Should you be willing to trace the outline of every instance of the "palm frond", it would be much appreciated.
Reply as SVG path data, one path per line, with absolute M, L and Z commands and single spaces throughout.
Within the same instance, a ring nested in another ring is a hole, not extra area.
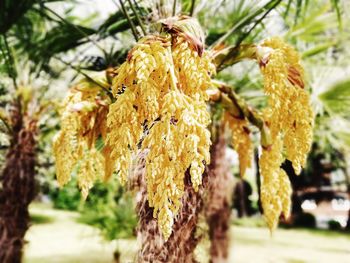
M 14 24 L 35 4 L 39 1 L 35 0 L 23 0 L 15 1 L 9 0 L 5 0 L 0 2 L 0 33 L 3 34 L 7 32 L 12 26 Z
M 336 12 L 339 25 L 340 28 L 342 28 L 342 18 L 340 4 L 340 0 L 331 0 L 332 5 Z
M 304 59 L 317 55 L 321 53 L 323 53 L 328 50 L 328 49 L 337 45 L 338 41 L 334 40 L 329 40 L 324 43 L 318 44 L 312 47 L 307 49 L 307 50 L 302 53 L 302 58 Z
M 322 6 L 316 6 L 309 10 L 309 12 L 303 16 L 303 20 L 299 20 L 297 24 L 292 25 L 286 21 L 287 25 L 290 29 L 285 37 L 294 42 L 296 41 L 296 39 L 311 43 L 316 41 L 320 38 L 325 38 L 326 36 L 324 33 L 337 28 L 337 19 L 334 13 L 330 12 L 331 6 L 326 4 Z
M 86 42 L 85 37 L 97 33 L 94 29 L 78 25 L 74 25 L 80 30 L 72 30 L 72 26 L 64 24 L 60 24 L 59 26 L 55 27 L 48 32 L 44 37 L 35 44 L 36 48 L 32 48 L 29 54 L 30 55 L 30 59 L 36 63 L 42 62 L 44 63 L 56 54 L 70 50 Z
M 223 42 L 232 40 L 232 38 L 237 42 L 242 42 L 252 31 L 257 25 L 262 23 L 264 18 L 274 9 L 282 2 L 279 0 L 271 0 L 266 3 L 262 5 L 258 5 L 255 3 L 251 3 L 247 4 L 247 1 L 239 0 L 234 2 L 233 8 L 229 15 L 230 20 L 232 26 L 228 29 L 227 26 L 221 27 L 224 32 L 212 45 L 214 46 L 222 44 Z M 220 28 L 216 23 L 215 28 Z M 209 40 L 210 39 L 214 38 L 209 36 Z M 227 24 L 227 18 L 226 21 Z
M 349 117 L 350 115 L 350 80 L 346 80 L 341 82 L 340 82 L 331 87 L 326 91 L 322 93 L 319 95 L 319 99 L 322 101 L 326 111 L 332 114 L 340 115 L 345 117 Z
M 31 9 L 36 5 L 46 3 L 63 1 L 61 0 L 15 0 L 17 1 L 9 0 L 4 0 L 0 1 L 0 34 L 4 34 L 5 33 L 14 25 Z

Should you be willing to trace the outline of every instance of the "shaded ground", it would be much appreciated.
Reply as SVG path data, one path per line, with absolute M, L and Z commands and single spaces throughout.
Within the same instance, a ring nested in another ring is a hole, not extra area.
M 134 262 L 134 256 L 137 249 L 136 241 L 121 240 L 117 242 L 107 243 L 100 238 L 98 230 L 76 222 L 77 214 L 71 212 L 61 211 L 35 206 L 30 210 L 40 221 L 32 226 L 25 237 L 29 242 L 26 247 L 24 263 L 86 263 L 113 262 L 112 254 L 116 247 L 121 251 L 122 262 Z M 278 229 L 271 238 L 269 231 L 265 228 L 234 226 L 231 231 L 233 240 L 230 258 L 229 262 L 246 263 L 271 263 L 288 262 L 292 263 L 311 262 L 332 262 L 343 263 L 350 262 L 350 235 L 324 231 L 292 230 Z

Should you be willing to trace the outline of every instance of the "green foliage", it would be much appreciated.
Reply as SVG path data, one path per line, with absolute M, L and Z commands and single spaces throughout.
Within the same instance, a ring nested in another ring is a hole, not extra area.
M 90 28 L 78 25 L 60 24 L 53 28 L 45 35 L 39 40 L 35 43 L 36 49 L 33 48 L 29 54 L 31 60 L 39 64 L 47 64 L 50 59 L 55 55 L 59 53 L 74 49 L 76 47 L 87 42 L 86 37 L 97 32 Z
M 36 215 L 35 213 L 30 215 L 30 222 L 33 224 L 47 224 L 53 222 L 54 220 L 53 218 L 45 215 L 37 214 Z
M 328 90 L 323 93 L 319 95 L 319 99 L 322 101 L 325 108 L 329 113 L 340 115 L 345 117 L 349 117 L 350 115 L 350 80 L 346 80 L 338 83 L 333 86 L 331 86 Z
M 251 228 L 260 227 L 266 228 L 266 223 L 262 217 L 245 217 L 243 218 L 238 218 L 233 220 L 233 224 L 237 226 L 247 227 Z
M 15 1 L 9 0 L 5 0 L 0 2 L 0 34 L 3 34 L 7 32 L 11 26 L 17 22 L 34 4 L 38 2 L 38 0 L 21 0 Z
M 340 230 L 342 228 L 340 223 L 338 221 L 334 220 L 330 220 L 329 222 L 328 220 L 328 228 L 331 230 Z
M 315 140 L 320 145 L 322 149 L 328 152 L 335 149 L 342 152 L 343 151 L 350 148 L 350 118 L 349 120 L 350 112 L 350 79 L 346 79 L 329 86 L 326 90 L 318 95 L 318 99 L 321 105 L 321 109 L 316 118 Z
M 264 25 L 263 21 L 269 13 L 279 5 L 283 1 L 279 0 L 271 0 L 266 2 L 262 1 L 252 1 L 239 0 L 235 1 L 208 1 L 205 6 L 198 15 L 199 18 L 202 24 L 206 26 L 209 31 L 209 34 L 207 38 L 207 44 L 216 45 L 225 41 L 229 43 L 239 44 L 245 40 L 248 40 L 244 42 L 252 42 L 254 38 L 256 38 Z M 220 12 L 220 16 L 216 15 Z
M 79 209 L 81 202 L 81 195 L 79 190 L 76 186 L 76 180 L 74 177 L 65 187 L 61 189 L 57 188 L 51 191 L 49 194 L 52 200 L 54 208 L 59 209 L 74 211 L 76 211 Z
M 137 218 L 134 207 L 133 197 L 131 193 L 127 193 L 116 181 L 113 182 L 96 184 L 91 190 L 88 197 L 81 210 L 81 215 L 80 222 L 92 225 L 100 229 L 104 237 L 108 240 L 112 240 L 120 238 L 130 238 L 135 236 L 135 231 L 137 223 Z
M 125 189 L 116 181 L 105 183 L 101 182 L 96 184 L 91 190 L 86 201 L 82 200 L 80 192 L 77 186 L 76 177 L 73 177 L 72 179 L 64 188 L 60 189 L 55 188 L 51 189 L 49 195 L 52 200 L 54 208 L 59 209 L 75 211 L 79 211 L 80 215 L 79 222 L 94 226 L 101 230 L 102 235 L 108 240 L 112 240 L 120 238 L 129 238 L 134 237 L 137 223 L 138 220 L 135 211 L 133 197 L 131 193 L 127 193 Z

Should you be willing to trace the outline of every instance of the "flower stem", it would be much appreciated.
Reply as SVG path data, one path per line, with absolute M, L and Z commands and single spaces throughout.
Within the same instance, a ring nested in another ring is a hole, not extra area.
M 138 34 L 135 26 L 126 9 L 124 4 L 122 0 L 119 0 L 119 2 L 121 6 L 123 12 L 130 25 L 132 32 L 133 35 L 136 41 L 138 41 Z
M 215 102 L 220 103 L 227 111 L 231 115 L 235 118 L 241 119 L 246 118 L 251 124 L 255 126 L 260 130 L 261 136 L 261 146 L 266 149 L 269 149 L 272 144 L 272 141 L 269 127 L 268 126 L 261 113 L 247 104 L 245 100 L 241 98 L 235 93 L 231 87 L 222 82 L 213 80 L 212 82 L 214 86 L 218 89 L 216 94 L 210 94 L 210 99 Z
M 131 1 L 132 0 L 128 0 L 130 6 L 135 16 L 137 21 L 140 26 L 144 36 L 147 34 L 143 23 L 140 18 L 134 6 Z

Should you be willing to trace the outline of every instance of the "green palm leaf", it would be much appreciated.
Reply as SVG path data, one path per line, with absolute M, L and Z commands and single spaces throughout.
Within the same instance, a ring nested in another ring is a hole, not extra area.
M 350 80 L 347 80 L 340 82 L 335 85 L 331 87 L 326 91 L 322 93 L 319 95 L 319 99 L 323 102 L 324 106 L 324 107 L 329 113 L 334 114 L 340 115 L 345 117 L 349 117 L 350 115 Z

